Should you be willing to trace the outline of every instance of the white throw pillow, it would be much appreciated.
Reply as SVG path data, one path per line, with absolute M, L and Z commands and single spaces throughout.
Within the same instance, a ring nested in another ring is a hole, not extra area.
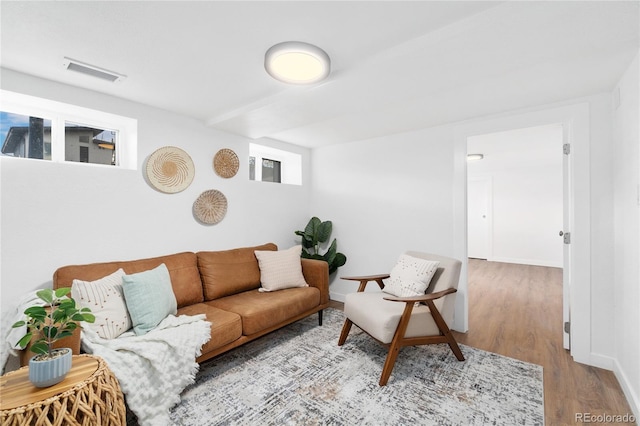
M 132 327 L 132 322 L 128 312 L 124 297 L 122 282 L 122 278 L 125 274 L 122 268 L 112 274 L 92 282 L 73 279 L 71 295 L 76 302 L 77 307 L 84 308 L 90 308 L 95 317 L 95 323 L 82 323 L 82 327 L 88 327 L 104 339 L 114 339 Z
M 260 292 L 266 292 L 295 287 L 308 287 L 302 272 L 301 259 L 301 254 L 302 246 L 298 245 L 286 250 L 274 251 L 255 251 L 255 255 L 258 260 L 261 277 L 261 285 Z
M 434 261 L 418 258 L 404 254 L 402 254 L 399 258 L 396 264 L 390 273 L 390 277 L 383 290 L 385 292 L 400 297 L 407 297 L 424 295 L 439 265 L 439 261 Z

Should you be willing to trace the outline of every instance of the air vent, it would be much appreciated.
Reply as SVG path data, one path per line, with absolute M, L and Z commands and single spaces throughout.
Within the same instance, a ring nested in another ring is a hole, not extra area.
M 122 80 L 127 76 L 120 74 L 98 67 L 88 64 L 69 58 L 65 57 L 63 64 L 66 69 L 74 71 L 112 82 L 118 82 Z

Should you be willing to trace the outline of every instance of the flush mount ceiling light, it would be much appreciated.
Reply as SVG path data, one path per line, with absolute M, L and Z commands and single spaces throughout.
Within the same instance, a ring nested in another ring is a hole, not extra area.
M 318 82 L 326 78 L 330 72 L 330 59 L 326 52 L 316 46 L 302 42 L 289 41 L 277 44 L 270 48 L 265 55 L 265 69 L 272 77 L 280 81 L 291 84 L 310 84 Z
M 88 64 L 66 57 L 64 57 L 63 65 L 66 69 L 78 72 L 95 77 L 108 81 L 114 82 L 118 82 L 123 80 L 127 76 L 92 65 Z
M 468 154 L 467 157 L 467 161 L 478 161 L 483 159 L 485 155 L 481 154 Z

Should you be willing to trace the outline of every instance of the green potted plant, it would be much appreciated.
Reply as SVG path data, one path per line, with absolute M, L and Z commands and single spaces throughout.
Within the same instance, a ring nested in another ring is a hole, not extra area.
M 34 306 L 27 308 L 24 313 L 28 319 L 14 323 L 13 328 L 27 326 L 27 333 L 17 342 L 17 346 L 23 349 L 31 342 L 30 350 L 36 354 L 29 361 L 29 378 L 36 387 L 46 387 L 51 386 L 63 380 L 71 368 L 72 352 L 70 348 L 52 348 L 55 342 L 65 337 L 71 336 L 81 321 L 92 323 L 96 320 L 89 308 L 77 309 L 75 299 L 67 296 L 70 292 L 71 288 L 61 288 L 56 290 L 48 289 L 39 290 L 35 294 L 46 304 L 42 306 Z
M 303 231 L 295 231 L 295 234 L 302 237 L 302 243 L 303 249 L 301 257 L 306 258 L 322 260 L 327 261 L 329 268 L 329 274 L 331 274 L 346 263 L 347 257 L 342 253 L 337 252 L 337 240 L 334 238 L 325 254 L 320 254 L 320 244 L 328 241 L 332 231 L 332 222 L 328 221 L 322 222 L 318 217 L 312 217 Z

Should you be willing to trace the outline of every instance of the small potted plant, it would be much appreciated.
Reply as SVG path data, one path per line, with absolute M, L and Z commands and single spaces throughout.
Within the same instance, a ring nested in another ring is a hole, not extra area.
M 77 309 L 75 300 L 67 296 L 70 292 L 71 288 L 61 288 L 56 290 L 44 289 L 37 291 L 36 295 L 44 302 L 46 306 L 34 306 L 27 308 L 24 312 L 28 319 L 16 322 L 13 327 L 27 326 L 27 333 L 17 342 L 17 346 L 23 349 L 31 342 L 30 350 L 36 354 L 29 360 L 29 378 L 36 387 L 46 387 L 51 386 L 63 380 L 71 368 L 72 360 L 72 352 L 70 348 L 52 348 L 55 342 L 65 337 L 71 336 L 81 321 L 92 323 L 96 320 L 89 308 Z

